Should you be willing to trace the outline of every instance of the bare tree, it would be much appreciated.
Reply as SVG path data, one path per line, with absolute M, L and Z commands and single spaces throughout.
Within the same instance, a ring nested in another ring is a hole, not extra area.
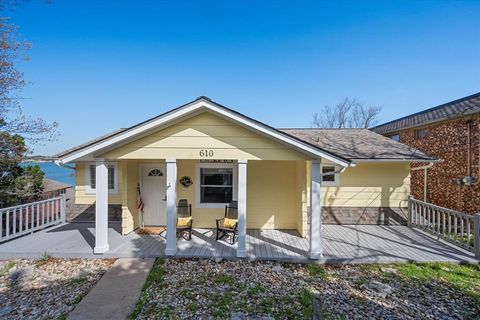
M 368 128 L 376 124 L 378 120 L 378 116 L 382 109 L 382 106 L 367 106 L 354 98 L 345 97 L 340 102 L 333 106 L 325 105 L 320 113 L 313 114 L 311 124 L 312 127 L 321 128 Z
M 44 175 L 39 166 L 21 166 L 20 163 L 28 151 L 26 140 L 32 144 L 43 141 L 56 139 L 57 122 L 49 123 L 42 119 L 29 117 L 24 114 L 21 107 L 22 91 L 26 84 L 22 72 L 17 69 L 17 63 L 23 60 L 28 60 L 26 52 L 30 47 L 29 43 L 18 39 L 18 27 L 10 22 L 5 13 L 11 11 L 15 8 L 24 4 L 27 0 L 0 0 L 0 207 L 14 205 L 40 194 L 43 188 L 43 179 Z
M 16 68 L 17 62 L 28 60 L 26 52 L 32 45 L 27 42 L 18 40 L 18 27 L 10 22 L 8 18 L 4 17 L 4 11 L 8 11 L 11 5 L 14 5 L 15 1 L 11 1 L 1 2 L 0 9 L 2 15 L 0 18 L 0 131 L 12 134 L 19 134 L 31 143 L 36 143 L 43 140 L 53 140 L 56 136 L 57 122 L 49 123 L 40 118 L 32 118 L 25 115 L 22 110 L 20 103 L 22 99 L 21 93 L 27 82 L 23 78 L 23 73 Z M 19 3 L 25 2 L 20 0 Z

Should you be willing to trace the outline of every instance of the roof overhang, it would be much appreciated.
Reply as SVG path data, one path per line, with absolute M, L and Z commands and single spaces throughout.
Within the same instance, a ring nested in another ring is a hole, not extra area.
M 143 135 L 151 131 L 160 129 L 167 126 L 171 123 L 197 113 L 203 110 L 211 112 L 224 118 L 281 143 L 296 151 L 307 155 L 313 159 L 325 159 L 344 167 L 350 166 L 352 161 L 317 147 L 267 125 L 214 102 L 207 98 L 201 96 L 201 98 L 156 117 L 121 131 L 88 145 L 82 147 L 59 155 L 56 162 L 60 164 L 70 163 L 90 155 L 97 155 L 102 153 L 109 149 L 114 148 Z
M 379 134 L 386 135 L 390 135 L 398 133 L 402 131 L 407 130 L 429 126 L 436 123 L 463 118 L 467 118 L 470 116 L 480 113 L 480 111 L 476 110 L 471 110 L 473 111 L 468 111 L 459 115 L 447 116 L 437 118 L 432 120 L 428 120 L 417 123 L 411 124 L 412 125 L 407 125 L 392 129 L 382 131 L 378 131 L 382 127 L 401 120 L 394 120 L 378 126 L 370 128 L 370 130 Z

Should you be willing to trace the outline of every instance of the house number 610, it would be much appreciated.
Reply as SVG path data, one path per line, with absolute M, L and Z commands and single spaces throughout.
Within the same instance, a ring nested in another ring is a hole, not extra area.
M 199 151 L 200 158 L 201 157 L 209 157 L 207 158 L 213 157 L 214 153 L 214 151 L 213 150 L 203 149 Z

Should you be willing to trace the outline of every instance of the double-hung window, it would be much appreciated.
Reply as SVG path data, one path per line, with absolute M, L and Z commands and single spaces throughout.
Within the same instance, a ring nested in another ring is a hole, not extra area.
M 96 193 L 96 165 L 93 163 L 86 163 L 86 193 Z M 116 163 L 112 163 L 107 165 L 108 171 L 108 189 L 110 193 L 116 193 L 118 190 L 118 167 Z
M 234 167 L 233 164 L 227 163 L 200 163 L 197 168 L 196 201 L 197 207 L 204 208 L 215 208 L 222 207 L 226 204 L 230 203 L 235 198 L 234 196 L 236 191 Z

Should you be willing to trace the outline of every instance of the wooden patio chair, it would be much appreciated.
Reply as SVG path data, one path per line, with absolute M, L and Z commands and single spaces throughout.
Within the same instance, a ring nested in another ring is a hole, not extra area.
M 238 201 L 231 201 L 230 204 L 225 206 L 225 214 L 224 218 L 218 219 L 216 221 L 216 240 L 219 240 L 228 235 L 230 235 L 232 239 L 231 244 L 234 244 L 238 235 L 237 225 L 238 225 Z
M 188 204 L 188 200 L 184 199 L 180 199 L 178 203 L 177 210 L 177 221 L 176 230 L 177 238 L 181 233 L 183 237 L 184 232 L 188 232 L 188 240 L 191 240 L 192 234 L 192 224 L 193 224 L 191 204 Z

